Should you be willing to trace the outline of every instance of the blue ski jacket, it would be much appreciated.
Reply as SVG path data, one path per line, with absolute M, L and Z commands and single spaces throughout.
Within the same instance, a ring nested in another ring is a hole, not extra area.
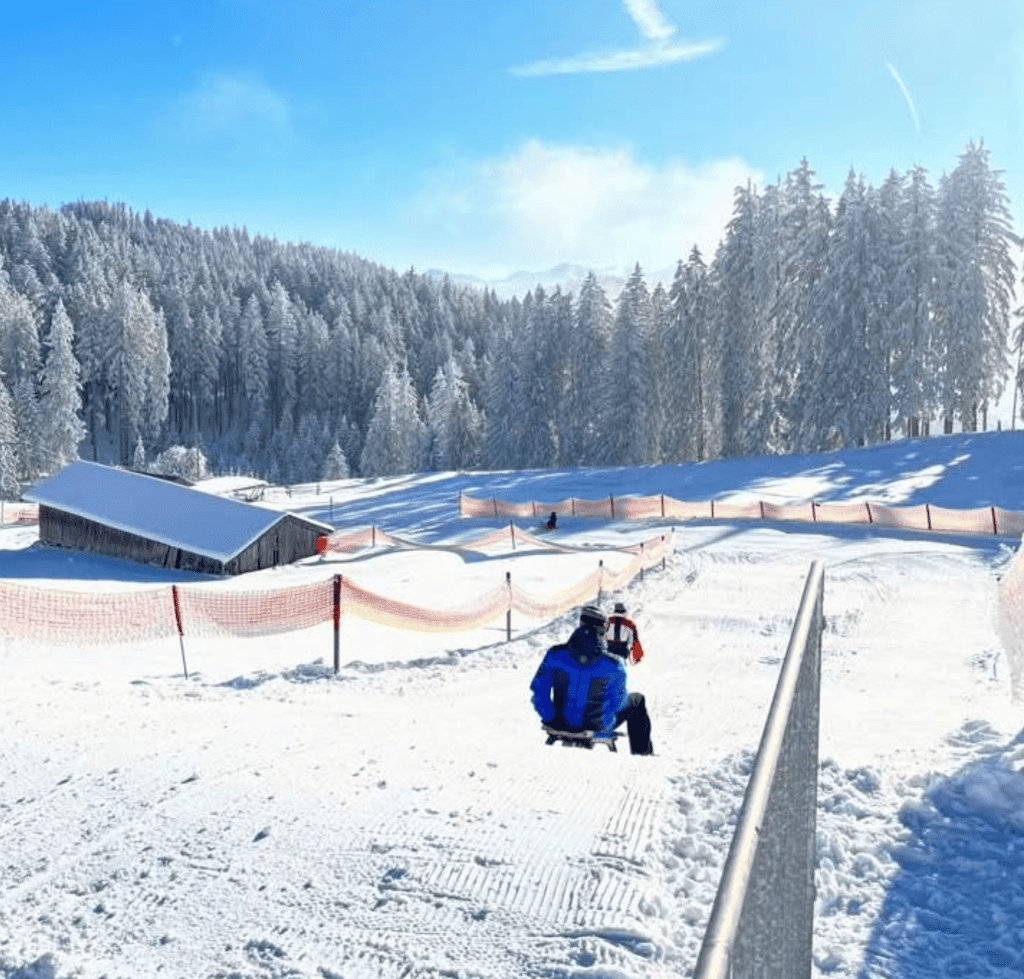
M 604 635 L 581 624 L 567 642 L 551 647 L 547 652 L 531 684 L 534 705 L 543 723 L 565 730 L 574 731 L 591 730 L 606 734 L 614 729 L 616 715 L 627 704 L 626 673 L 623 661 L 609 655 Z

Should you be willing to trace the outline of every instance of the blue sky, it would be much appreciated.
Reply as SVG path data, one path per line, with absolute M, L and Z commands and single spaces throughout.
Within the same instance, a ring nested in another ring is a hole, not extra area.
M 1024 232 L 1024 17 L 1020 0 L 739 0 L 715 3 L 686 0 L 359 0 L 169 2 L 11 4 L 4 12 L 0 196 L 53 207 L 77 199 L 105 199 L 202 227 L 245 225 L 251 232 L 336 247 L 396 268 L 439 269 L 492 276 L 568 261 L 599 268 L 641 265 L 652 272 L 671 266 L 697 242 L 709 257 L 731 212 L 733 188 L 750 177 L 761 187 L 807 158 L 831 193 L 838 192 L 851 166 L 878 186 L 891 167 L 925 166 L 936 185 L 970 139 L 984 138 L 1005 178 L 1017 231 Z

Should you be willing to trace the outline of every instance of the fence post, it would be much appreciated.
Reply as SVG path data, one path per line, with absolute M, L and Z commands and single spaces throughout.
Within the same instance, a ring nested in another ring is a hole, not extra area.
M 188 674 L 183 639 L 183 629 L 182 618 L 180 610 L 177 585 L 172 585 L 172 596 L 176 622 L 179 638 L 184 675 L 185 679 L 188 680 Z
M 763 501 L 759 501 L 760 509 L 760 515 L 761 519 L 764 519 L 765 514 L 764 513 L 764 503 Z
M 375 525 L 371 525 L 371 546 L 374 547 L 376 546 L 375 539 Z
M 932 527 L 930 513 L 930 508 L 928 504 L 925 504 L 926 510 L 927 526 L 930 531 Z
M 599 580 L 597 598 L 597 602 L 600 603 L 602 599 L 603 571 L 603 559 L 599 559 Z
M 512 550 L 516 549 L 514 521 L 510 518 L 510 530 Z
M 665 571 L 665 561 L 664 544 L 662 550 L 662 570 Z M 661 537 L 662 543 L 664 540 L 666 535 L 662 535 Z
M 571 499 L 570 497 L 571 507 L 571 512 L 574 517 L 575 515 L 575 499 L 573 496 Z
M 661 495 L 661 516 L 663 520 L 665 516 L 665 498 L 663 492 Z
M 644 579 L 644 545 L 642 541 L 640 544 L 640 555 L 641 559 L 640 572 L 639 576 L 642 583 Z
M 610 505 L 611 519 L 615 519 L 614 497 L 610 493 Z
M 511 572 L 507 570 L 506 575 L 509 597 L 509 604 L 506 616 L 506 627 L 507 641 L 511 643 L 511 626 L 512 604 Z
M 339 674 L 340 666 L 340 611 L 342 578 L 341 574 L 335 574 L 333 582 L 333 670 L 335 675 Z
M 998 535 L 998 528 L 997 521 L 995 505 L 991 507 L 993 529 L 994 535 Z
M 869 524 L 873 524 L 873 517 L 871 511 L 869 502 L 865 501 L 865 505 L 867 512 Z
M 536 508 L 536 501 L 531 501 L 532 509 L 532 513 L 533 517 L 536 517 L 537 513 Z
M 812 514 L 812 521 L 815 522 L 817 521 L 816 513 L 816 509 L 817 505 L 816 501 L 812 500 L 811 502 Z
M 714 520 L 715 518 L 714 501 L 712 498 L 710 501 L 710 507 L 711 519 Z
M 496 497 L 492 497 L 492 500 L 494 512 L 494 516 L 497 517 L 498 515 L 497 504 Z

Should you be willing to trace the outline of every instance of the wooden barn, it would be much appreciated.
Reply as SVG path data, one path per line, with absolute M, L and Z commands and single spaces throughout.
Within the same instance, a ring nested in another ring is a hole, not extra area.
M 21 495 L 39 506 L 39 534 L 42 543 L 164 567 L 210 574 L 237 574 L 285 564 L 317 554 L 317 538 L 333 533 L 331 526 L 307 518 L 222 497 L 146 475 L 87 462 L 76 462 Z

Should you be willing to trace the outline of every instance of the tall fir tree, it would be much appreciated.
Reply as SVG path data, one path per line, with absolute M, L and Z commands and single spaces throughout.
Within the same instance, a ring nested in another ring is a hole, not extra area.
M 961 419 L 964 430 L 977 430 L 980 412 L 999 397 L 1009 364 L 1006 356 L 1015 271 L 1010 247 L 1017 241 L 1012 229 L 1002 172 L 991 170 L 988 148 L 970 141 L 956 167 L 941 183 L 937 210 L 938 252 L 935 320 L 942 355 L 939 398 L 948 432 L 955 416 Z
M 46 352 L 40 383 L 40 411 L 45 433 L 43 441 L 46 451 L 44 467 L 55 472 L 78 458 L 79 446 L 86 434 L 86 427 L 80 415 L 82 394 L 81 369 L 73 349 L 73 326 L 62 301 L 58 300 L 51 315 L 50 328 L 45 341 Z

